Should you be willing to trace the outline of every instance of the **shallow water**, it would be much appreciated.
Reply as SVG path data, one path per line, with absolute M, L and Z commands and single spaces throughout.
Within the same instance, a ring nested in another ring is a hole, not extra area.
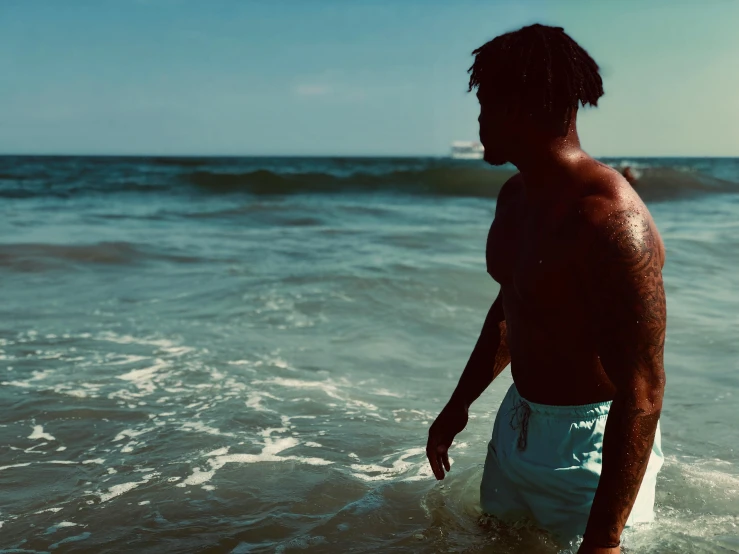
M 5 158 L 0 192 L 11 190 L 0 206 L 0 407 L 0 548 L 34 552 L 299 552 L 557 552 L 561 549 L 532 529 L 498 529 L 480 522 L 477 491 L 496 409 L 511 381 L 506 371 L 472 408 L 470 424 L 452 449 L 453 469 L 443 485 L 434 482 L 423 456 L 427 429 L 454 387 L 497 288 L 484 271 L 484 246 L 495 198 L 404 190 L 303 192 L 275 195 L 247 191 L 204 192 L 198 184 L 173 188 L 172 167 L 148 160 L 22 160 L 13 164 Z M 666 286 L 669 314 L 666 365 L 669 380 L 661 426 L 666 463 L 658 482 L 656 524 L 627 533 L 624 544 L 634 552 L 739 552 L 739 420 L 737 416 L 739 303 L 739 197 L 729 188 L 708 193 L 696 186 L 693 194 L 663 195 L 649 205 L 667 246 Z M 411 161 L 399 169 L 390 162 L 304 161 L 272 160 L 262 166 L 308 173 L 373 172 L 424 171 L 426 161 Z M 687 161 L 711 177 L 739 181 L 735 161 Z M 202 168 L 193 160 L 186 172 L 223 171 L 223 162 Z M 249 159 L 242 170 L 251 174 L 261 162 Z

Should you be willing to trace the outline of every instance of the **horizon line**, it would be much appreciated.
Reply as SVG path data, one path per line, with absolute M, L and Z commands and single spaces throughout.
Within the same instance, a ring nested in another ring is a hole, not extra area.
M 195 154 L 129 153 L 0 153 L 0 158 L 20 157 L 73 157 L 128 158 L 438 158 L 442 159 L 447 158 L 451 159 L 451 155 L 447 154 L 236 154 L 232 153 L 226 154 Z M 739 154 L 733 155 L 698 155 L 694 154 L 686 155 L 675 154 L 665 155 L 612 155 L 591 155 L 596 158 L 663 159 L 684 158 L 729 159 L 739 158 Z M 467 160 L 469 161 L 483 161 L 481 160 Z

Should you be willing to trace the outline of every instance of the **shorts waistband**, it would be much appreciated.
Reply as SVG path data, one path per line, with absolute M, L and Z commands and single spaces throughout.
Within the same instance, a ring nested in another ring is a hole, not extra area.
M 522 397 L 518 391 L 514 382 L 508 391 L 515 406 L 523 402 L 529 405 L 531 413 L 541 414 L 550 417 L 554 417 L 572 420 L 583 420 L 594 419 L 608 415 L 612 401 L 608 401 L 583 405 L 561 406 L 549 405 L 532 402 Z

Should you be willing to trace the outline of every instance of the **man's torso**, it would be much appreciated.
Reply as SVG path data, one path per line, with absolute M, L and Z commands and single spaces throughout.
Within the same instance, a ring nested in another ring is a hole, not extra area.
M 499 204 L 487 241 L 486 255 L 488 272 L 501 286 L 507 329 L 507 341 L 512 360 L 511 371 L 521 395 L 532 402 L 555 405 L 579 405 L 613 399 L 614 389 L 600 363 L 594 330 L 594 324 L 583 284 L 586 272 L 589 243 L 581 214 L 582 196 L 594 191 L 586 186 L 567 187 L 555 182 L 550 186 L 560 188 L 562 192 L 546 201 L 527 200 L 520 176 L 507 186 L 505 197 Z M 600 177 L 606 170 L 594 161 L 589 172 Z M 629 188 L 625 195 L 637 195 Z M 619 186 L 629 187 L 624 180 Z

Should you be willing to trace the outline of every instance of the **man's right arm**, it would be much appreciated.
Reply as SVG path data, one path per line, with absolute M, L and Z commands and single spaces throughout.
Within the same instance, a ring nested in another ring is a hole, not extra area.
M 502 293 L 499 293 L 489 311 L 478 340 L 449 403 L 463 406 L 466 410 L 478 398 L 511 361 L 506 341 L 506 325 L 502 302 Z
M 450 467 L 448 451 L 456 435 L 464 429 L 468 420 L 468 409 L 510 362 L 510 356 L 506 338 L 507 332 L 501 290 L 488 313 L 480 335 L 456 388 L 450 399 L 429 430 L 426 452 L 435 477 L 439 480 L 444 479 L 444 470 L 449 471 Z M 522 177 L 518 172 L 506 182 L 499 192 L 496 204 L 496 218 L 508 209 L 521 189 Z
M 501 294 L 499 294 L 488 313 L 479 338 L 455 390 L 450 400 L 430 428 L 426 451 L 433 473 L 438 480 L 444 479 L 444 470 L 450 471 L 448 451 L 456 435 L 464 429 L 468 420 L 468 408 L 511 361 L 506 342 L 506 327 Z
M 473 403 L 510 362 L 510 355 L 506 340 L 506 324 L 501 290 L 489 311 L 482 329 L 480 336 L 448 405 L 454 405 L 463 406 L 465 410 Z M 496 219 L 506 210 L 510 208 L 516 197 L 521 193 L 522 181 L 521 173 L 517 173 L 506 182 L 501 189 L 497 198 L 495 215 Z

